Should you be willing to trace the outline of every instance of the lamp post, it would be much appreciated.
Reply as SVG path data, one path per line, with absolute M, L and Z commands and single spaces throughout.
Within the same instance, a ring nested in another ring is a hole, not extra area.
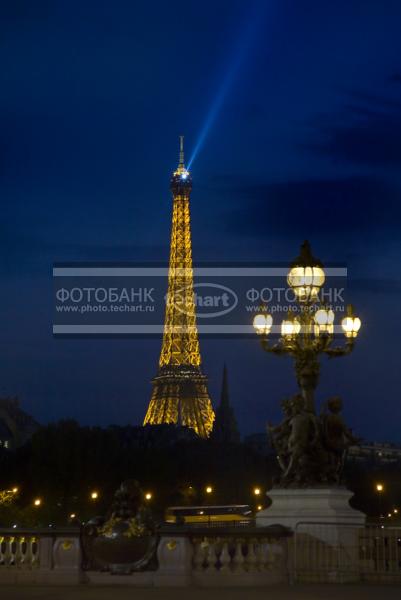
M 281 336 L 278 342 L 270 345 L 268 338 L 273 324 L 273 318 L 269 313 L 256 314 L 253 323 L 256 333 L 260 336 L 263 349 L 268 352 L 278 355 L 287 355 L 294 359 L 297 381 L 305 403 L 305 408 L 310 412 L 315 413 L 314 398 L 314 392 L 318 383 L 320 368 L 319 358 L 322 354 L 331 358 L 347 355 L 352 351 L 362 322 L 355 314 L 351 305 L 347 306 L 347 315 L 341 320 L 341 325 L 345 338 L 345 344 L 340 346 L 334 345 L 334 326 L 335 316 L 333 311 L 320 302 L 319 293 L 325 281 L 325 274 L 322 263 L 312 255 L 309 241 L 302 243 L 300 255 L 291 265 L 287 278 L 288 283 L 295 295 L 300 310 L 296 312 L 290 311 L 281 324 Z
M 319 485 L 339 485 L 347 449 L 358 441 L 346 425 L 341 415 L 342 401 L 337 395 L 327 400 L 320 415 L 316 414 L 314 394 L 318 383 L 321 354 L 331 358 L 345 356 L 352 351 L 362 322 L 354 313 L 352 306 L 348 306 L 346 316 L 341 320 L 341 330 L 346 340 L 340 345 L 335 342 L 334 335 L 337 331 L 334 311 L 322 302 L 319 293 L 322 288 L 326 278 L 322 263 L 312 255 L 309 242 L 302 243 L 300 255 L 291 265 L 286 279 L 297 301 L 297 309 L 288 311 L 279 328 L 281 333 L 277 343 L 271 343 L 269 337 L 273 324 L 273 316 L 267 312 L 256 315 L 253 323 L 265 351 L 280 356 L 290 356 L 293 360 L 300 393 L 282 402 L 284 417 L 280 425 L 267 427 L 282 472 L 279 482 L 284 487 L 309 487 Z

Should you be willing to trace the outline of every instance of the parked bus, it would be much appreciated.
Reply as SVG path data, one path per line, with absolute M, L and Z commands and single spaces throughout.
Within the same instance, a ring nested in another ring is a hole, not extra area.
M 222 506 L 179 506 L 167 508 L 165 515 L 165 522 L 172 524 L 203 525 L 249 525 L 253 523 L 253 516 L 251 507 L 248 505 L 226 505 Z

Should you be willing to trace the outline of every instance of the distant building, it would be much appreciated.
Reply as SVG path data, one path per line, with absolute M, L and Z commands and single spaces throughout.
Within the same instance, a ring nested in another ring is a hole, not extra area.
M 357 463 L 368 462 L 374 464 L 384 464 L 401 462 L 401 446 L 391 443 L 363 442 L 359 445 L 351 446 L 348 451 L 347 457 L 347 461 Z M 248 446 L 258 453 L 264 456 L 268 456 L 275 455 L 275 451 L 270 442 L 266 432 L 261 432 L 248 435 L 244 440 L 244 444 Z
M 0 447 L 12 450 L 17 448 L 27 442 L 33 434 L 39 428 L 39 424 L 28 414 L 21 409 L 17 398 L 0 398 Z
M 0 419 L 0 448 L 2 447 L 8 449 L 11 447 L 13 440 L 13 435 L 7 424 L 4 420 Z
M 211 437 L 213 440 L 224 443 L 240 443 L 240 435 L 235 415 L 229 400 L 228 382 L 228 378 L 226 365 L 224 365 L 220 403 L 215 413 L 215 420 Z
M 390 443 L 366 442 L 362 442 L 360 445 L 351 447 L 348 452 L 348 460 L 354 462 L 369 462 L 378 464 L 389 463 L 394 463 L 401 462 L 401 446 Z

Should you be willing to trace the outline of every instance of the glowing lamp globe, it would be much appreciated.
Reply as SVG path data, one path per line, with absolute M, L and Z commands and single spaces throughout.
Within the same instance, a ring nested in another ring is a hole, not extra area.
M 300 255 L 292 264 L 289 272 L 287 278 L 288 283 L 293 290 L 299 302 L 312 302 L 316 300 L 319 292 L 325 281 L 325 275 L 322 263 L 312 256 L 310 245 L 306 240 L 302 245 Z
M 268 335 L 271 329 L 273 322 L 272 316 L 268 314 L 260 314 L 255 316 L 253 322 L 253 326 L 255 330 L 258 335 Z
M 330 309 L 328 310 L 324 309 L 320 309 L 314 314 L 315 328 L 315 335 L 319 335 L 321 333 L 327 333 L 331 334 L 334 330 L 334 320 L 335 316 L 333 311 Z
M 361 326 L 361 320 L 357 317 L 351 318 L 353 317 L 345 317 L 342 321 L 342 327 L 346 337 L 349 338 L 355 338 L 358 334 L 359 330 Z
M 292 337 L 296 335 L 300 332 L 301 326 L 300 322 L 296 319 L 289 319 L 287 320 L 283 320 L 281 326 L 281 333 L 283 337 Z
M 349 305 L 347 311 L 347 316 L 342 320 L 341 325 L 345 335 L 348 338 L 353 338 L 357 337 L 359 331 L 361 326 L 361 319 L 353 315 L 353 309 L 351 305 Z

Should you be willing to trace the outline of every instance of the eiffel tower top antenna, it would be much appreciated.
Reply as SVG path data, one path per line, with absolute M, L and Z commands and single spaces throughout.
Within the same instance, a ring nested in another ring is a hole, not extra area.
M 185 166 L 184 161 L 184 136 L 182 135 L 179 136 L 180 142 L 179 163 L 180 168 Z

